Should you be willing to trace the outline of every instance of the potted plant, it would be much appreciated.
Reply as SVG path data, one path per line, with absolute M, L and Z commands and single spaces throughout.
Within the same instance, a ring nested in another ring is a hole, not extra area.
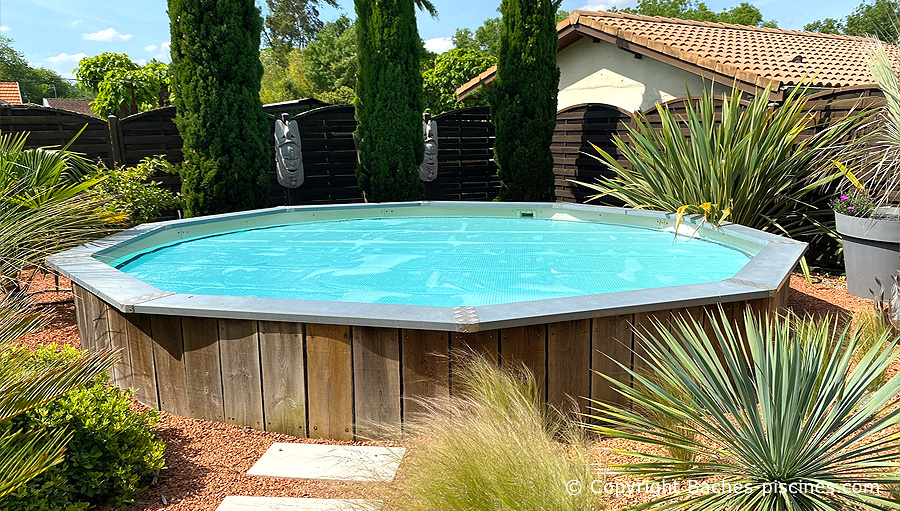
M 885 96 L 885 103 L 870 126 L 863 130 L 869 132 L 849 146 L 845 157 L 857 171 L 856 175 L 844 164 L 836 162 L 848 179 L 850 189 L 839 194 L 831 203 L 835 213 L 836 229 L 842 239 L 848 290 L 851 295 L 866 298 L 888 291 L 900 269 L 900 208 L 896 202 L 900 196 L 900 79 L 894 71 L 891 59 L 883 44 L 873 38 L 868 62 L 871 73 Z

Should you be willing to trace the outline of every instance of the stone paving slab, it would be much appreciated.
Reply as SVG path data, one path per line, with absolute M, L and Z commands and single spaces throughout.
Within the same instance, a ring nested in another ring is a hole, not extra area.
M 393 480 L 406 448 L 396 447 L 362 446 L 346 446 L 288 443 L 274 443 L 247 473 L 250 475 L 287 478 L 331 480 L 366 482 L 383 482 Z
M 373 500 L 343 499 L 280 498 L 273 497 L 227 496 L 216 509 L 216 511 L 376 511 L 381 509 L 381 502 Z

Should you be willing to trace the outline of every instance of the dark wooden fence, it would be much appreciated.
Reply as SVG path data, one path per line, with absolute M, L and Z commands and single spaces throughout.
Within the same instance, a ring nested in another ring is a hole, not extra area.
M 105 164 L 133 165 L 146 156 L 163 155 L 172 163 L 183 162 L 182 140 L 174 123 L 175 107 L 160 109 L 109 122 L 75 113 L 37 106 L 0 106 L 0 132 L 29 131 L 28 146 L 64 145 L 84 126 L 85 130 L 71 148 Z M 323 106 L 320 101 L 307 99 L 264 106 L 271 127 L 283 111 L 299 122 L 306 180 L 299 189 L 286 189 L 276 182 L 273 144 L 269 171 L 272 184 L 269 205 L 288 205 L 360 202 L 363 198 L 355 177 L 357 158 L 353 136 L 356 126 L 353 107 L 348 105 Z M 493 200 L 499 190 L 496 165 L 493 159 L 494 129 L 488 107 L 475 107 L 449 112 L 436 117 L 439 135 L 439 178 L 425 186 L 425 198 L 429 200 Z M 605 104 L 582 104 L 559 111 L 552 146 L 556 174 L 554 196 L 556 201 L 583 202 L 592 194 L 591 190 L 571 181 L 591 182 L 613 174 L 604 164 L 591 156 L 597 154 L 592 144 L 608 152 L 625 166 L 629 165 L 617 151 L 613 142 L 615 135 L 628 140 L 626 127 L 635 123 L 630 112 Z M 819 123 L 836 120 L 862 108 L 883 105 L 883 95 L 875 86 L 857 86 L 810 95 L 808 107 Z M 666 108 L 677 114 L 684 112 L 686 97 L 665 103 Z M 178 176 L 162 175 L 156 178 L 176 190 L 180 185 Z M 659 126 L 659 106 L 644 111 L 645 118 Z

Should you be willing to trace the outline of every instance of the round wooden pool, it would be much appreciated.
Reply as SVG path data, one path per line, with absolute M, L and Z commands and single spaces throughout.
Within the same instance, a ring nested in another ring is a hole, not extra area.
M 273 289 L 256 296 L 224 286 L 207 292 L 213 277 L 194 275 L 199 283 L 183 284 L 193 271 L 183 271 L 177 285 L 154 280 L 170 263 L 164 261 L 141 279 L 129 274 L 136 257 L 193 240 L 209 240 L 230 232 L 242 232 L 300 223 L 395 218 L 486 218 L 554 221 L 569 228 L 579 222 L 639 229 L 656 236 L 662 231 L 675 241 L 675 215 L 595 206 L 535 203 L 435 203 L 421 202 L 278 208 L 144 225 L 49 258 L 50 265 L 72 280 L 81 342 L 86 349 L 121 348 L 122 360 L 111 372 L 115 385 L 136 389 L 135 397 L 143 403 L 179 415 L 226 422 L 303 437 L 347 439 L 380 435 L 384 425 L 399 425 L 418 408 L 414 399 L 453 393 L 453 363 L 458 350 L 475 350 L 502 365 L 523 362 L 538 378 L 548 403 L 565 405 L 573 400 L 582 411 L 587 410 L 587 398 L 624 403 L 599 374 L 625 378 L 617 363 L 633 368 L 640 363 L 641 347 L 633 329 L 668 323 L 674 315 L 691 315 L 705 322 L 705 311 L 720 307 L 737 323 L 748 308 L 761 313 L 777 309 L 786 302 L 788 276 L 805 249 L 805 244 L 732 224 L 713 229 L 690 217 L 679 228 L 678 240 L 693 238 L 746 255 L 746 262 L 723 273 L 704 272 L 701 258 L 687 274 L 690 284 L 658 278 L 660 285 L 601 292 L 567 286 L 571 294 L 503 294 L 492 298 L 482 293 L 474 305 L 442 295 L 440 305 L 429 305 L 427 289 L 416 300 L 387 292 L 370 302 L 346 302 L 347 288 L 330 297 L 331 281 L 304 294 L 302 282 L 319 280 L 319 273 L 305 273 L 294 282 L 276 276 Z M 562 267 L 574 268 L 574 281 L 588 281 L 594 259 L 567 252 L 543 275 L 522 274 L 514 279 L 554 279 Z M 205 245 L 204 260 L 229 258 Z M 236 240 L 261 254 L 269 253 L 254 240 Z M 636 249 L 619 237 L 622 258 Z M 484 278 L 476 276 L 480 291 L 493 291 Z M 671 267 L 687 264 L 681 255 L 681 244 Z M 667 263 L 658 263 L 656 272 L 668 276 Z M 546 241 L 546 230 L 528 237 Z M 618 258 L 606 253 L 609 266 Z M 417 233 L 408 247 L 416 246 Z

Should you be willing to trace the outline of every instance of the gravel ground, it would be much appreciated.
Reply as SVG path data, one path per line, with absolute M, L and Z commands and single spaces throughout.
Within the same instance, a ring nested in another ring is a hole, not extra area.
M 156 433 L 166 442 L 167 468 L 161 472 L 158 482 L 138 498 L 138 503 L 127 510 L 213 511 L 226 495 L 242 495 L 285 497 L 340 498 L 364 498 L 379 493 L 373 485 L 302 480 L 285 480 L 249 476 L 245 473 L 273 442 L 341 443 L 315 441 L 253 430 L 249 428 L 180 417 L 163 412 Z M 816 277 L 811 287 L 800 275 L 791 277 L 790 307 L 799 314 L 808 313 L 818 315 L 842 313 L 849 314 L 870 307 L 871 302 L 848 295 L 842 278 Z M 23 338 L 21 342 L 31 347 L 49 343 L 79 345 L 73 304 L 65 303 L 47 307 L 52 319 L 48 326 L 36 333 Z M 595 443 L 595 451 L 602 463 L 618 463 L 626 460 L 612 451 L 629 447 L 625 441 L 607 439 Z M 56 289 L 53 276 L 37 276 L 30 285 L 30 291 L 44 291 Z M 71 293 L 54 293 L 35 295 L 38 302 L 71 300 Z M 639 495 L 626 496 L 608 502 L 611 509 L 636 503 L 641 499 Z M 59 286 L 65 289 L 69 287 L 68 280 L 60 279 Z M 102 507 L 102 511 L 111 511 L 113 507 Z M 620 478 L 609 478 L 614 482 Z

